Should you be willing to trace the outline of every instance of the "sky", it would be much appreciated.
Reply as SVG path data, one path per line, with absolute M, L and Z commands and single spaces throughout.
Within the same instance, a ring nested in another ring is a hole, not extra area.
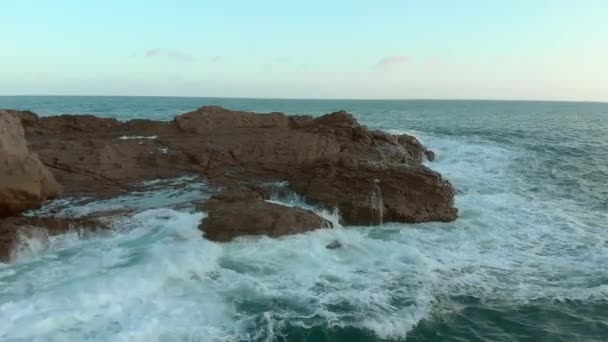
M 0 0 L 0 95 L 122 95 L 290 98 L 435 99 L 502 99 L 608 101 L 608 0 L 458 0 L 417 0 L 333 0 L 280 1 L 258 0 L 174 0 L 170 1 L 138 0 Z

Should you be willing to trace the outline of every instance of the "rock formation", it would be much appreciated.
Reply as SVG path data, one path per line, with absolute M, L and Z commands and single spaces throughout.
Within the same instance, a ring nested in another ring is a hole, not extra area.
M 0 218 L 16 214 L 26 210 L 38 207 L 46 200 L 57 196 L 62 193 L 62 188 L 49 171 L 40 161 L 37 156 L 29 152 L 20 120 L 6 111 L 0 111 Z
M 246 235 L 264 235 L 274 237 L 304 232 L 321 228 L 331 228 L 331 223 L 323 219 L 310 211 L 295 207 L 289 207 L 264 201 L 258 193 L 249 191 L 232 190 L 219 193 L 202 205 L 202 209 L 208 213 L 208 217 L 202 220 L 201 228 L 206 238 L 215 241 L 228 241 L 236 237 Z
M 347 157 L 338 161 L 330 160 L 318 160 L 297 170 L 289 180 L 295 191 L 302 194 L 309 200 L 339 209 L 343 222 L 352 225 L 375 225 L 386 221 L 417 223 L 431 221 L 453 221 L 457 216 L 457 209 L 452 206 L 455 193 L 451 185 L 436 172 L 421 164 L 404 164 L 390 165 L 365 161 L 356 162 Z
M 261 183 L 287 181 L 293 190 L 315 205 L 339 209 L 344 225 L 375 225 L 391 221 L 416 223 L 430 221 L 450 221 L 456 219 L 458 212 L 454 205 L 455 191 L 449 182 L 423 164 L 424 160 L 432 161 L 436 156 L 414 137 L 407 135 L 393 135 L 361 126 L 353 116 L 343 111 L 320 116 L 287 116 L 281 113 L 258 114 L 208 106 L 176 117 L 170 122 L 143 120 L 120 121 L 87 115 L 68 115 L 40 117 L 31 112 L 2 112 L 0 127 L 0 196 L 0 215 L 9 215 L 40 205 L 45 199 L 58 195 L 62 184 L 67 195 L 74 197 L 82 196 L 107 197 L 137 189 L 142 181 L 196 174 L 207 180 L 211 186 L 229 189 L 202 206 L 210 215 L 203 223 L 204 234 L 210 239 L 224 241 L 239 235 L 258 234 L 277 236 L 323 227 L 326 223 L 313 213 L 266 202 L 247 191 L 235 191 L 243 186 L 250 189 Z M 29 153 L 28 146 L 40 159 Z M 28 147 L 23 138 L 24 126 Z

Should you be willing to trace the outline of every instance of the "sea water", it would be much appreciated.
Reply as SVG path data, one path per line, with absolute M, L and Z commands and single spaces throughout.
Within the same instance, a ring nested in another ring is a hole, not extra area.
M 0 108 L 30 109 L 43 115 L 85 113 L 122 119 L 143 118 L 165 120 L 203 105 L 221 105 L 232 109 L 317 115 L 341 109 L 352 112 L 360 122 L 372 128 L 415 135 L 438 156 L 429 166 L 441 172 L 457 189 L 456 205 L 460 210 L 460 218 L 454 222 L 411 225 L 386 222 L 380 227 L 340 227 L 276 239 L 244 237 L 230 243 L 217 244 L 204 239 L 196 227 L 206 214 L 194 211 L 188 203 L 211 195 L 205 181 L 192 177 L 152 182 L 140 192 L 98 202 L 60 199 L 32 215 L 52 212 L 64 216 L 79 216 L 119 207 L 133 207 L 134 215 L 114 221 L 114 231 L 99 233 L 74 232 L 56 237 L 39 236 L 23 240 L 12 264 L 0 265 L 0 341 L 511 341 L 604 341 L 608 339 L 608 103 L 460 101 L 368 101 L 97 97 L 0 97 Z M 304 205 L 299 197 L 279 194 L 272 200 L 287 205 Z M 344 247 L 330 250 L 324 246 L 337 239 Z M 336 213 L 318 211 L 325 217 L 337 223 Z

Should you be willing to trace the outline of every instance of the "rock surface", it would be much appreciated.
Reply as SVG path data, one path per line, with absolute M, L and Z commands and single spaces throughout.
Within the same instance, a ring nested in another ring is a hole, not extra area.
M 303 194 L 307 199 L 339 209 L 344 224 L 355 225 L 376 225 L 386 221 L 416 223 L 431 221 L 453 221 L 457 216 L 457 210 L 453 206 L 454 191 L 450 184 L 437 173 L 422 164 L 410 165 L 387 165 L 365 162 L 356 162 L 351 159 L 337 161 L 321 160 L 300 169 L 289 180 L 296 192 Z
M 209 106 L 201 108 L 197 111 L 177 116 L 173 121 L 179 129 L 185 132 L 202 134 L 206 134 L 210 133 L 215 134 L 226 131 L 231 131 L 235 129 L 252 128 L 275 128 L 284 129 L 288 128 L 289 122 L 287 116 L 281 113 L 257 114 L 249 112 L 237 111 L 228 110 L 218 106 Z
M 0 192 L 1 214 L 11 214 L 39 205 L 44 199 L 58 195 L 60 188 L 53 178 L 63 185 L 67 196 L 108 197 L 139 189 L 143 181 L 196 174 L 206 179 L 211 186 L 228 189 L 253 188 L 255 184 L 287 181 L 291 189 L 317 205 L 338 208 L 346 225 L 374 225 L 390 221 L 406 222 L 449 221 L 457 218 L 458 212 L 454 205 L 454 190 L 450 183 L 423 164 L 424 160 L 432 161 L 435 154 L 410 135 L 393 135 L 361 126 L 351 114 L 341 111 L 317 117 L 307 116 L 288 116 L 281 113 L 258 114 L 208 106 L 175 117 L 171 122 L 144 120 L 119 121 L 87 115 L 65 115 L 50 117 L 39 117 L 32 112 L 6 111 L 1 115 L 13 128 L 2 131 L 0 159 L 6 166 L 1 169 L 0 188 L 22 184 L 19 198 L 14 190 Z M 218 195 L 203 206 L 210 214 L 203 224 L 205 233 L 211 240 L 226 241 L 240 235 L 260 235 L 279 236 L 323 227 L 328 224 L 310 211 L 264 202 L 258 195 L 241 191 L 239 195 L 228 192 Z M 28 153 L 28 149 L 38 154 L 40 161 Z M 20 122 L 25 129 L 26 147 Z M 6 203 L 21 203 L 17 207 Z
M 0 218 L 16 214 L 29 209 L 38 208 L 45 200 L 61 195 L 62 189 L 51 173 L 41 162 L 36 155 L 30 154 L 25 140 L 23 127 L 19 119 L 7 111 L 0 111 Z
M 203 231 L 206 238 L 215 241 L 229 241 L 238 236 L 255 235 L 264 235 L 272 237 L 277 237 L 309 231 L 322 228 L 330 228 L 332 224 L 310 211 L 295 207 L 289 207 L 264 201 L 258 193 L 249 191 L 229 190 L 217 194 L 201 206 L 208 213 L 208 217 L 204 219 L 200 227 Z

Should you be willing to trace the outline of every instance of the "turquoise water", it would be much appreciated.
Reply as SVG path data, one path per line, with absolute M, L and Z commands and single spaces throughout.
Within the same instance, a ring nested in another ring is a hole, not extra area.
M 204 214 L 194 212 L 186 205 L 194 198 L 209 196 L 204 183 L 193 178 L 151 183 L 148 190 L 101 202 L 83 203 L 59 201 L 45 209 L 62 208 L 61 215 L 75 216 L 109 208 L 129 206 L 137 208 L 136 216 L 115 223 L 117 231 L 101 235 L 71 234 L 50 238 L 43 235 L 25 241 L 14 265 L 0 265 L 0 340 L 5 341 L 539 341 L 607 341 L 608 335 L 608 103 L 464 101 L 367 101 L 104 97 L 0 97 L 0 108 L 30 109 L 42 114 L 83 113 L 120 118 L 150 118 L 164 120 L 206 104 L 216 104 L 235 109 L 317 115 L 340 109 L 351 111 L 363 124 L 395 133 L 413 133 L 438 154 L 438 160 L 430 165 L 444 174 L 458 188 L 457 204 L 463 216 L 455 222 L 412 225 L 388 223 L 378 228 L 343 228 L 319 231 L 277 240 L 244 238 L 229 244 L 216 244 L 201 238 L 195 227 Z M 337 238 L 346 247 L 328 251 L 324 245 Z M 296 197 L 276 199 L 290 205 L 303 205 Z M 332 213 L 323 213 L 328 219 L 337 219 Z

